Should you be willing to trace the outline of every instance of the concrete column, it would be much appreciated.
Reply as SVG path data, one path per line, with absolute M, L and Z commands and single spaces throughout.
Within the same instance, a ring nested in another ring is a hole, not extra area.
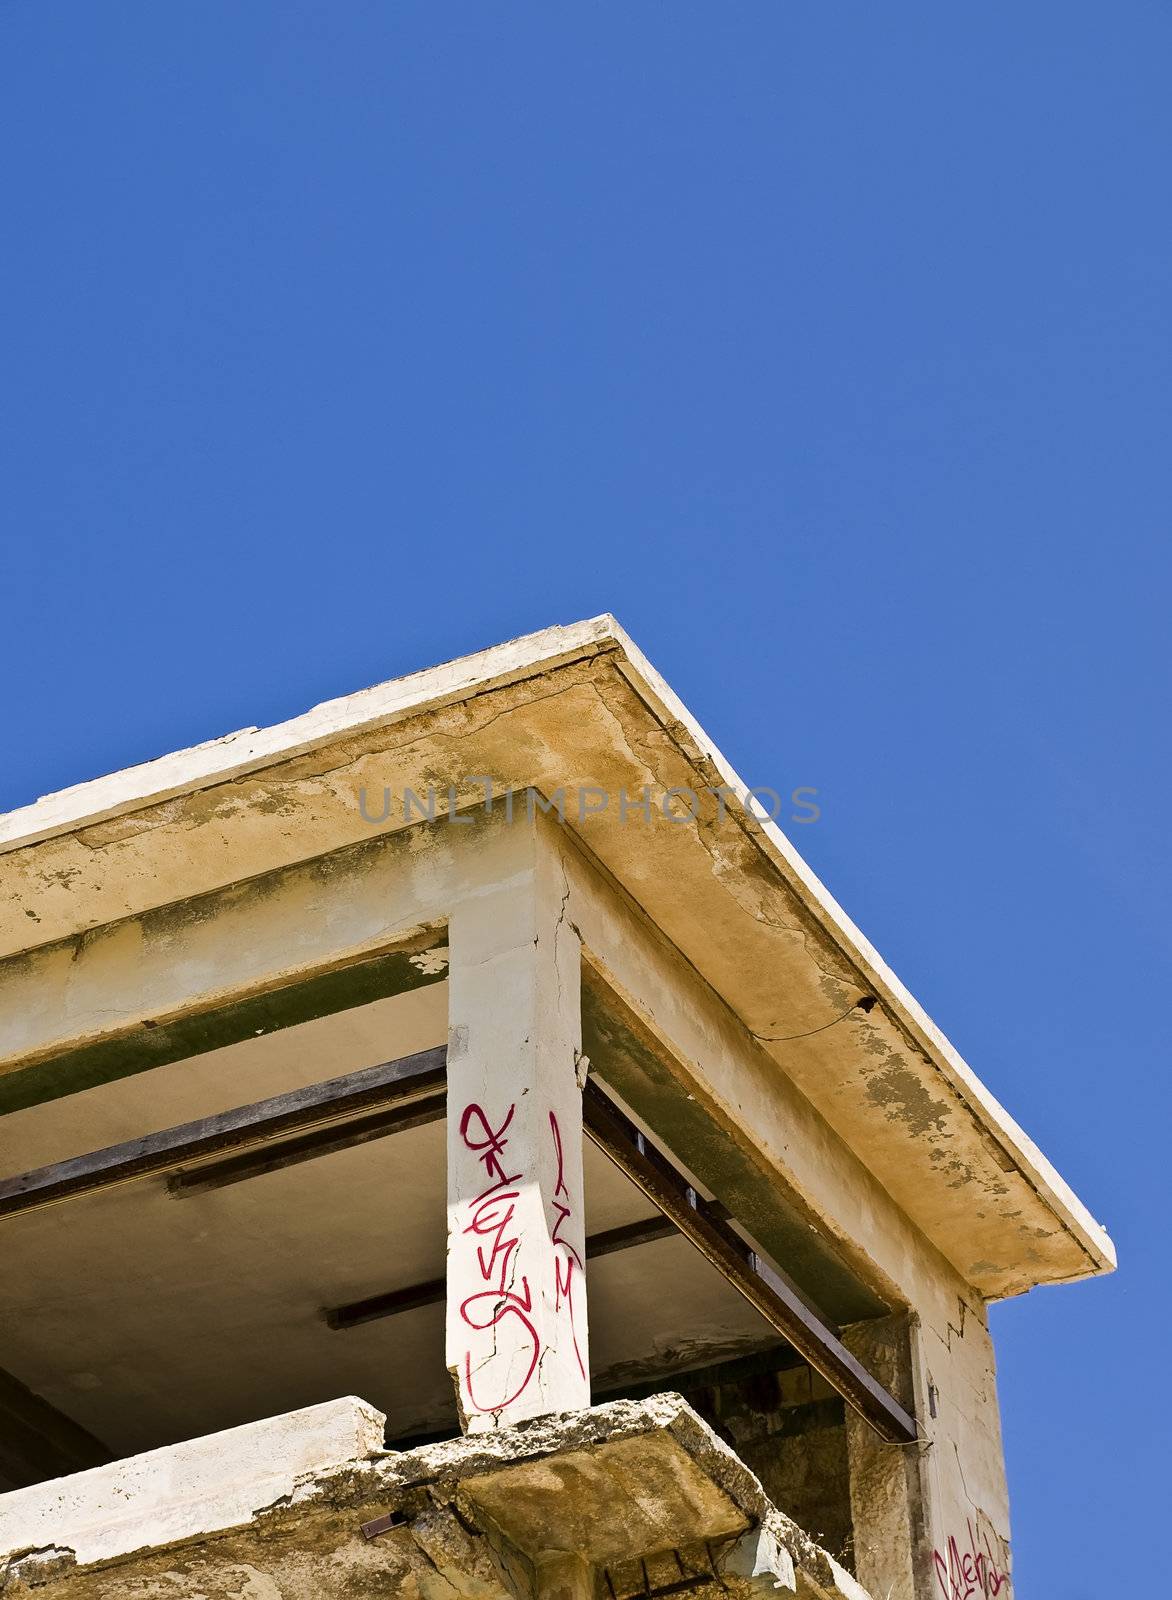
M 519 822 L 508 838 L 513 870 L 465 898 L 450 915 L 450 1027 L 448 1065 L 448 1199 L 447 1356 L 465 1432 L 476 1432 L 590 1404 L 585 1283 L 580 1064 L 580 943 L 564 916 L 565 888 L 558 865 L 532 827 Z
M 889 1600 L 926 1600 L 935 1595 L 931 1550 L 926 1536 L 920 1446 L 896 1446 L 880 1440 L 867 1423 L 849 1408 L 846 1415 L 852 1520 L 854 1529 L 856 1575 L 868 1593 Z M 878 1320 L 857 1324 L 843 1331 L 844 1342 L 853 1354 L 908 1408 L 918 1412 L 914 1367 L 915 1324 L 906 1314 L 897 1313 Z

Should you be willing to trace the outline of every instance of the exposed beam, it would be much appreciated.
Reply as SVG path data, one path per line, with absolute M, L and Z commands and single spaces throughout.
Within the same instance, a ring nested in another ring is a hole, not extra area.
M 625 1173 L 727 1279 L 843 1397 L 885 1440 L 902 1444 L 917 1440 L 915 1419 L 851 1355 L 832 1328 L 805 1301 L 695 1190 L 669 1159 L 654 1146 L 591 1078 L 584 1089 L 584 1129 L 593 1142 Z
M 113 1459 L 112 1453 L 82 1427 L 5 1371 L 0 1370 L 0 1477 L 15 1489 L 107 1463 Z
M 370 1322 L 430 1305 L 443 1303 L 446 1296 L 446 1278 L 425 1281 L 396 1290 L 385 1291 L 361 1300 L 326 1309 L 323 1317 L 330 1328 L 341 1331 Z
M 341 1330 L 443 1301 L 446 1293 L 446 1279 L 438 1278 L 403 1288 L 384 1292 L 327 1310 L 324 1318 L 332 1329 Z M 652 1217 L 600 1232 L 587 1238 L 585 1249 L 587 1259 L 591 1259 L 678 1234 L 676 1224 L 661 1213 Z
M 221 1156 L 250 1157 L 222 1162 L 203 1187 L 230 1182 L 322 1153 L 327 1142 L 333 1149 L 438 1117 L 446 1080 L 446 1047 L 439 1047 L 0 1181 L 0 1217 L 23 1213 Z M 584 1128 L 591 1139 L 653 1202 L 665 1219 L 609 1231 L 587 1242 L 587 1255 L 598 1256 L 679 1229 L 881 1436 L 899 1444 L 915 1441 L 916 1422 L 846 1349 L 835 1331 L 785 1279 L 729 1226 L 725 1210 L 702 1199 L 669 1159 L 659 1151 L 591 1079 L 584 1091 Z M 443 1299 L 444 1285 L 440 1279 L 328 1311 L 329 1325 L 339 1329 Z M 257 1157 L 256 1149 L 284 1140 L 284 1145 Z M 312 1137 L 323 1129 L 331 1132 L 324 1143 Z M 188 1175 L 191 1189 L 198 1186 L 199 1171 Z
M 613 988 L 607 977 L 583 961 L 583 1046 L 600 1080 L 649 1128 L 656 1130 L 656 1139 L 710 1191 L 717 1192 L 769 1260 L 784 1264 L 788 1276 L 799 1285 L 816 1285 L 819 1314 L 838 1327 L 888 1315 L 891 1306 L 858 1276 L 856 1268 L 824 1230 L 812 1228 L 807 1211 L 732 1132 L 726 1121 L 699 1097 L 689 1094 L 689 1065 L 666 1039 L 649 1028 L 646 1017 Z
M 432 929 L 386 950 L 207 1008 L 184 1011 L 178 1018 L 144 1018 L 126 1031 L 66 1050 L 24 1066 L 6 1062 L 0 1072 L 0 1116 L 158 1067 L 443 981 L 446 977 L 446 934 Z M 205 918 L 219 897 L 212 897 L 200 913 Z
M 0 1217 L 21 1213 L 149 1177 L 172 1172 L 192 1162 L 262 1146 L 289 1135 L 302 1135 L 370 1112 L 442 1094 L 446 1075 L 446 1046 L 439 1046 L 419 1053 L 28 1172 L 0 1181 Z
M 339 1125 L 331 1125 L 236 1156 L 176 1172 L 168 1178 L 169 1193 L 180 1198 L 224 1187 L 313 1159 L 443 1119 L 446 1113 L 446 1093 L 409 1101 Z
M 586 1239 L 586 1255 L 589 1260 L 665 1238 L 675 1236 L 678 1231 L 673 1223 L 661 1213 L 653 1216 L 597 1233 Z

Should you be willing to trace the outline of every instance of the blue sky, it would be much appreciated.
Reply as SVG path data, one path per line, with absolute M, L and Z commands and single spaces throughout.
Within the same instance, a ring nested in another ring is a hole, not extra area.
M 612 609 L 753 782 L 817 787 L 824 814 L 797 841 L 834 893 L 1115 1235 L 1123 1266 L 1115 1279 L 1033 1295 L 995 1310 L 1020 1594 L 1090 1600 L 1124 1537 L 1141 1550 L 1163 1524 L 1167 1390 L 1156 1361 L 1172 1309 L 1168 1285 L 1169 511 L 1171 14 L 1152 3 L 918 4 L 427 5 L 411 0 L 8 3 L 0 11 L 2 377 L 3 806 L 531 629 Z

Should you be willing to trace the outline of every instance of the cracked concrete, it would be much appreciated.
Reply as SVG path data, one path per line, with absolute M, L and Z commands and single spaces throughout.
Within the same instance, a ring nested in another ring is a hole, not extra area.
M 430 1600 L 551 1600 L 563 1591 L 567 1556 L 581 1567 L 578 1594 L 631 1594 L 629 1571 L 668 1577 L 674 1590 L 713 1583 L 743 1597 L 780 1589 L 823 1600 L 867 1600 L 859 1584 L 768 1500 L 757 1479 L 677 1395 L 622 1402 L 399 1454 L 370 1448 L 381 1420 L 353 1399 L 185 1444 L 11 1497 L 0 1530 L 0 1587 L 7 1597 L 42 1592 L 48 1600 L 232 1600 L 318 1600 L 319 1596 L 402 1595 Z M 236 1498 L 208 1498 L 200 1462 L 214 1455 Z M 114 1493 L 121 1502 L 118 1523 L 100 1526 Z
M 244 1013 L 258 996 L 298 993 L 378 959 L 401 960 L 412 982 L 435 981 L 452 965 L 451 1061 L 459 1090 L 501 1128 L 492 1064 L 519 1062 L 513 1151 L 525 1157 L 526 1256 L 514 1252 L 498 1290 L 516 1303 L 531 1280 L 542 1334 L 533 1413 L 585 1403 L 558 1301 L 552 1234 L 557 1173 L 541 1130 L 551 1108 L 570 1125 L 585 1066 L 580 1035 L 558 1021 L 583 970 L 657 1069 L 601 1061 L 644 1124 L 662 1130 L 717 1198 L 737 1198 L 746 1231 L 777 1229 L 774 1255 L 846 1301 L 841 1322 L 888 1330 L 872 1354 L 895 1362 L 925 1436 L 916 1452 L 884 1458 L 852 1435 L 853 1473 L 900 1535 L 886 1536 L 881 1560 L 907 1560 L 919 1575 L 883 1587 L 903 1600 L 973 1527 L 988 1561 L 1007 1571 L 1007 1515 L 986 1300 L 1111 1269 L 1111 1242 L 774 828 L 702 799 L 694 826 L 619 817 L 617 806 L 580 818 L 518 817 L 511 831 L 470 774 L 492 774 L 503 790 L 640 792 L 746 786 L 614 621 L 605 617 L 521 641 L 329 704 L 277 729 L 247 731 L 47 799 L 0 822 L 0 1081 L 26 1106 L 101 1079 L 86 1074 L 125 1070 L 130 1046 L 153 1064 L 216 1048 L 207 1034 L 161 1057 L 157 1040 L 170 1029 Z M 281 1542 L 295 1515 L 342 1516 L 359 1485 L 394 1472 L 382 1462 L 334 1472 L 326 1499 L 298 1485 L 212 1560 L 199 1551 L 134 1576 L 135 1588 L 77 1588 L 78 1595 L 256 1596 L 404 1592 L 431 1600 L 512 1592 L 551 1555 L 527 1556 L 483 1505 L 469 1533 L 465 1499 L 432 1503 L 423 1544 L 400 1526 L 362 1544 L 340 1535 L 311 1576 L 297 1576 L 298 1550 Z M 365 818 L 359 792 L 427 790 L 454 795 L 461 825 Z M 525 1354 L 494 1312 L 483 1351 L 449 1345 L 457 1385 Z M 481 1151 L 455 1148 L 450 1218 L 453 1249 L 467 1243 L 468 1204 L 486 1186 Z M 69 1546 L 47 1529 L 11 1567 L 10 1584 L 61 1583 Z M 502 1408 L 475 1411 L 462 1396 L 464 1419 L 526 1455 Z M 498 1540 L 487 1566 L 443 1554 L 493 1524 Z M 550 1591 L 585 1600 L 581 1570 L 545 1562 Z M 537 914 L 518 917 L 512 894 L 540 878 Z M 756 1583 L 762 1547 L 743 1547 L 738 1582 Z M 822 1580 L 785 1538 L 799 1588 Z M 682 1573 L 699 1554 L 680 1545 L 672 1558 Z M 272 1549 L 253 1560 L 263 1524 Z
M 372 837 L 356 801 L 361 784 L 467 789 L 466 773 L 494 773 L 504 788 L 600 785 L 613 795 L 674 786 L 744 785 L 613 621 L 604 618 L 526 640 L 320 708 L 285 728 L 243 733 L 41 802 L 0 829 L 10 849 L 0 860 L 0 950 L 21 951 L 34 931 L 40 945 L 204 893 L 214 885 L 262 876 Z M 1019 1210 L 1018 1236 L 1031 1239 L 1031 1270 L 1066 1280 L 1109 1263 L 1111 1246 L 1026 1138 L 1013 1126 L 771 825 L 756 827 L 732 805 L 720 827 L 712 800 L 694 827 L 620 825 L 615 808 L 586 818 L 580 830 L 591 851 L 763 1040 L 825 1117 L 852 1138 L 864 1107 L 875 1112 L 866 1132 L 877 1176 L 932 1237 L 953 1226 L 972 1236 L 973 1192 L 979 1193 L 986 1237 L 953 1262 L 988 1294 L 1019 1292 L 1022 1277 L 985 1268 L 1006 1254 L 991 1238 Z M 840 1013 L 861 992 L 879 997 L 876 1012 L 797 1043 L 786 1042 Z M 926 1137 L 944 1151 L 939 1186 L 924 1183 L 907 1148 Z M 474 810 L 483 793 L 474 785 L 464 797 Z

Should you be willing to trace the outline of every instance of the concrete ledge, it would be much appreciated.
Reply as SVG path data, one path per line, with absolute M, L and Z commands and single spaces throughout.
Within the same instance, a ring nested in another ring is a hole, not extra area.
M 855 1580 L 771 1501 L 749 1469 L 675 1393 L 640 1402 L 622 1401 L 404 1452 L 382 1450 L 382 1417 L 353 1396 L 171 1447 L 0 1497 L 0 1589 L 14 1600 L 27 1594 L 50 1600 L 116 1600 L 164 1593 L 172 1600 L 316 1600 L 333 1593 L 416 1596 L 416 1600 L 633 1600 L 721 1591 L 726 1599 L 869 1600 Z
M 548 1559 L 570 1551 L 605 1578 L 597 1593 L 642 1600 L 656 1557 L 666 1557 L 673 1588 L 691 1571 L 699 1594 L 711 1575 L 738 1600 L 753 1600 L 765 1591 L 795 1592 L 800 1600 L 869 1600 L 868 1594 L 848 1572 L 768 1498 L 759 1480 L 678 1394 L 667 1392 L 642 1401 L 619 1401 L 383 1458 L 369 1470 L 369 1498 L 394 1487 L 390 1505 L 410 1506 L 414 1484 L 426 1482 L 430 1501 L 453 1504 L 492 1541 L 497 1534 L 538 1573 Z M 625 1566 L 638 1567 L 632 1589 L 623 1582 Z M 504 1592 L 519 1592 L 515 1581 L 504 1584 Z M 539 1582 L 530 1592 L 545 1600 Z
M 362 1400 L 351 1396 L 184 1442 L 0 1496 L 0 1566 L 33 1552 L 70 1552 L 77 1565 L 90 1564 L 247 1524 L 259 1509 L 292 1492 L 298 1478 L 368 1459 L 384 1447 L 384 1417 Z

